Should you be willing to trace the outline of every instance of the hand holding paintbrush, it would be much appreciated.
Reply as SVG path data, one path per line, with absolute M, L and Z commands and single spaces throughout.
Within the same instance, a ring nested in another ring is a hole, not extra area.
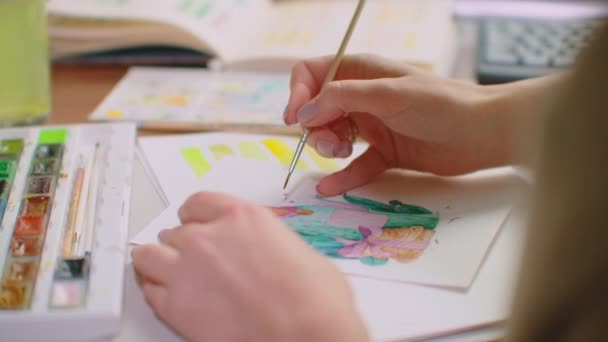
M 359 0 L 357 7 L 354 13 L 344 37 L 332 64 L 329 69 L 323 82 L 321 89 L 329 82 L 334 79 L 351 36 L 357 23 L 363 8 L 365 4 L 366 0 Z M 304 132 L 300 140 L 291 163 L 289 169 L 283 188 L 285 189 L 301 155 L 302 152 L 310 133 L 309 129 L 304 129 Z

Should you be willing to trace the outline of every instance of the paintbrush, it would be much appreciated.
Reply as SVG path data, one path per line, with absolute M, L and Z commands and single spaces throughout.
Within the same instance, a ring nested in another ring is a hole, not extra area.
M 346 47 L 355 28 L 363 8 L 365 4 L 366 0 L 359 0 L 358 4 L 349 25 L 338 50 L 322 84 L 321 89 L 329 82 L 334 79 L 344 54 Z M 290 165 L 283 189 L 285 189 L 301 155 L 307 140 L 310 134 L 310 129 L 304 129 L 304 131 L 299 142 Z

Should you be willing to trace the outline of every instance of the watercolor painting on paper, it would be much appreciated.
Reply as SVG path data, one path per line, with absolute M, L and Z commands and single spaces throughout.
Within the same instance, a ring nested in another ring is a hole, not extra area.
M 168 202 L 167 208 L 144 229 L 131 239 L 132 244 L 156 243 L 159 230 L 180 224 L 176 214 L 179 207 L 194 191 L 215 191 L 233 195 L 272 209 L 279 218 L 311 247 L 325 256 L 346 274 L 377 279 L 463 289 L 470 286 L 500 230 L 501 224 L 508 214 L 519 182 L 510 170 L 492 170 L 460 177 L 445 178 L 412 172 L 387 172 L 369 184 L 350 191 L 345 195 L 327 198 L 318 197 L 316 186 L 320 178 L 344 166 L 363 151 L 365 146 L 357 145 L 351 158 L 343 160 L 319 160 L 306 152 L 302 154 L 301 164 L 287 190 L 282 189 L 288 165 L 299 140 L 295 137 L 279 137 L 266 135 L 238 134 L 221 132 L 163 137 L 145 137 L 139 141 L 150 168 Z
M 311 205 L 270 207 L 274 213 L 299 234 L 308 244 L 321 253 L 334 258 L 357 259 L 366 265 L 373 266 L 385 265 L 390 259 L 402 263 L 408 263 L 417 259 L 424 251 L 430 243 L 439 220 L 438 216 L 425 208 L 400 202 L 396 200 L 385 203 L 378 202 L 366 198 L 344 195 L 345 203 L 322 199 Z

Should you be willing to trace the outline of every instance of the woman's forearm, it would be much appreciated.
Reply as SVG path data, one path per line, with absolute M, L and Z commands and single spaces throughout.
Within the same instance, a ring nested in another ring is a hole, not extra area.
M 497 140 L 502 141 L 500 148 L 505 156 L 506 164 L 516 165 L 533 166 L 537 153 L 539 136 L 542 130 L 548 108 L 560 94 L 560 90 L 570 76 L 570 72 L 562 72 L 562 73 L 499 85 L 484 86 L 484 91 L 488 96 L 487 106 L 489 114 L 495 116 L 493 124 L 498 126 L 499 135 Z

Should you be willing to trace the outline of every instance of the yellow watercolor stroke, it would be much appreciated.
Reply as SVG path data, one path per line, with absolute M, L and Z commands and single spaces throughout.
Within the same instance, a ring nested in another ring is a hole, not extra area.
M 283 165 L 288 166 L 290 165 L 295 152 L 282 140 L 278 139 L 267 139 L 262 142 L 267 148 L 279 161 Z M 307 170 L 308 168 L 304 161 L 301 158 L 296 165 L 297 169 Z
M 305 146 L 305 150 L 321 171 L 332 172 L 338 171 L 339 167 L 338 163 L 334 160 L 322 157 L 315 150 L 308 146 Z
M 214 144 L 209 147 L 216 160 L 221 160 L 223 157 L 228 156 L 234 156 L 234 153 L 230 146 L 229 146 L 225 144 Z
M 194 172 L 197 177 L 202 177 L 211 170 L 211 165 L 204 156 L 201 151 L 198 147 L 191 147 L 189 148 L 182 148 L 181 151 L 182 155 L 190 167 Z
M 241 156 L 248 159 L 259 160 L 268 160 L 268 157 L 258 144 L 254 142 L 246 141 L 248 142 L 242 142 L 238 143 L 237 147 Z

